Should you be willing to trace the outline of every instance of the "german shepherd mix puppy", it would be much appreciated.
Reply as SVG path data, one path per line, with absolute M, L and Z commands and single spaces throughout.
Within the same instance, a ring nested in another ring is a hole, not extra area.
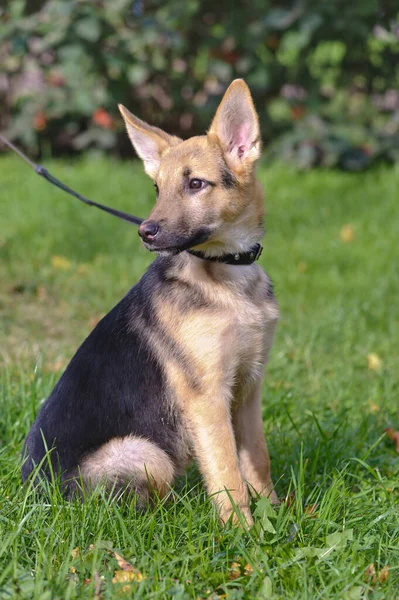
M 262 191 L 254 170 L 261 148 L 258 119 L 247 85 L 238 79 L 228 87 L 207 135 L 183 141 L 139 120 L 121 105 L 120 109 L 132 143 L 156 189 L 157 201 L 151 213 L 138 230 L 146 248 L 160 254 L 144 276 L 95 328 L 81 346 L 40 411 L 27 437 L 22 475 L 25 481 L 37 464 L 48 477 L 50 460 L 69 496 L 103 483 L 109 488 L 131 488 L 137 494 L 139 502 L 146 503 L 152 489 L 163 497 L 193 456 L 197 461 L 208 491 L 218 506 L 221 521 L 238 520 L 233 506 L 239 507 L 248 524 L 252 524 L 249 490 L 277 500 L 273 487 L 261 413 L 261 391 L 263 374 L 278 317 L 278 309 L 269 278 L 255 262 L 263 233 L 264 204 Z M 51 450 L 49 459 L 44 459 L 47 449 Z

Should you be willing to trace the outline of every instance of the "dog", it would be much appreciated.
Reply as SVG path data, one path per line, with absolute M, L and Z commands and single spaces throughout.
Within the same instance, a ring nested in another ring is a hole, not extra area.
M 240 522 L 239 513 L 251 525 L 250 499 L 252 493 L 265 495 L 276 501 L 261 413 L 262 380 L 279 313 L 271 282 L 257 262 L 264 229 L 264 201 L 262 189 L 256 177 L 256 164 L 261 152 L 259 123 L 249 89 L 243 80 L 234 80 L 227 89 L 207 134 L 183 141 L 133 116 L 124 106 L 119 106 L 131 141 L 155 187 L 157 203 L 138 229 L 146 249 L 159 254 L 143 277 L 99 323 L 83 343 L 40 410 L 24 445 L 23 481 L 41 472 L 48 477 L 55 471 L 66 494 L 89 493 L 98 483 L 109 489 L 130 489 L 137 495 L 137 502 L 145 506 L 154 492 L 161 497 L 167 495 L 177 475 L 183 473 L 192 457 L 196 459 L 208 492 L 215 502 L 222 522 Z

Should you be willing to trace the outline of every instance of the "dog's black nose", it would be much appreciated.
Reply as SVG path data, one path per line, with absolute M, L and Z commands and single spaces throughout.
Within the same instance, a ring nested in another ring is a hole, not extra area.
M 139 226 L 138 232 L 141 238 L 146 242 L 150 242 L 154 240 L 159 230 L 159 226 L 156 222 L 152 221 L 145 221 Z

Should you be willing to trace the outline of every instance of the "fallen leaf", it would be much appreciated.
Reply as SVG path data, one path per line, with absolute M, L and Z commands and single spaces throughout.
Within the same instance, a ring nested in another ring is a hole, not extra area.
M 375 568 L 374 563 L 371 563 L 366 569 L 363 577 L 366 582 L 370 581 L 375 584 L 377 577 Z
M 377 371 L 381 370 L 382 366 L 382 362 L 379 356 L 375 353 L 369 353 L 367 356 L 368 369 L 372 370 Z
M 340 237 L 341 241 L 345 243 L 349 243 L 353 241 L 355 237 L 354 227 L 350 224 L 346 224 L 341 228 L 340 233 Z
M 316 511 L 318 507 L 318 504 L 316 503 L 314 504 L 312 504 L 305 507 L 305 513 L 306 515 L 312 517 L 310 518 L 315 518 L 317 517 L 317 513 Z
M 379 412 L 380 410 L 380 406 L 376 404 L 370 400 L 369 402 L 370 412 L 373 414 L 375 414 Z
M 112 584 L 130 584 L 134 582 L 140 582 L 143 580 L 143 576 L 139 570 L 135 569 L 131 571 L 120 570 L 114 571 L 114 576 L 112 580 Z M 121 591 L 125 592 L 130 589 L 130 585 L 124 585 L 121 589 Z
M 391 439 L 395 444 L 396 453 L 397 451 L 399 454 L 399 431 L 397 431 L 392 428 L 387 428 L 385 431 L 387 435 L 388 438 Z
M 379 572 L 378 575 L 378 579 L 380 583 L 385 583 L 388 577 L 389 573 L 389 565 L 385 565 Z
M 229 572 L 228 579 L 230 580 L 234 580 L 240 577 L 241 575 L 241 565 L 237 562 L 233 562 L 230 567 Z
M 78 547 L 74 548 L 71 552 L 72 558 L 75 559 L 79 556 L 80 552 L 80 548 Z
M 253 569 L 251 565 L 250 564 L 246 564 L 244 568 L 244 575 L 248 576 L 252 574 L 253 573 Z
M 112 583 L 117 584 L 130 584 L 133 582 L 140 582 L 144 579 L 142 573 L 127 561 L 120 555 L 114 551 L 114 556 L 117 561 L 118 565 L 121 569 L 115 571 Z M 123 593 L 128 592 L 130 588 L 130 585 L 125 585 L 121 587 L 120 592 Z
M 134 571 L 134 567 L 120 555 L 118 553 L 114 552 L 114 556 L 117 561 L 118 565 L 123 571 L 130 572 Z
M 60 270 L 70 270 L 72 267 L 70 260 L 63 256 L 58 256 L 56 255 L 51 258 L 51 263 L 53 267 L 54 268 Z
M 138 581 L 142 581 L 143 578 L 140 572 L 136 570 L 132 571 L 117 570 L 114 572 L 114 576 L 112 580 L 113 583 L 129 583 Z

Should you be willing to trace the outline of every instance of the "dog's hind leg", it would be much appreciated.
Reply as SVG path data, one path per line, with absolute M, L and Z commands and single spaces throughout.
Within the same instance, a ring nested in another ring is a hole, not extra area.
M 87 492 L 99 484 L 105 485 L 107 489 L 122 489 L 127 488 L 133 490 L 137 495 L 138 506 L 146 505 L 150 497 L 151 491 L 155 491 L 159 498 L 165 496 L 173 482 L 175 475 L 175 468 L 171 459 L 166 452 L 154 443 L 146 439 L 134 436 L 129 436 L 120 438 L 113 438 L 88 456 L 80 463 L 78 476 Z

